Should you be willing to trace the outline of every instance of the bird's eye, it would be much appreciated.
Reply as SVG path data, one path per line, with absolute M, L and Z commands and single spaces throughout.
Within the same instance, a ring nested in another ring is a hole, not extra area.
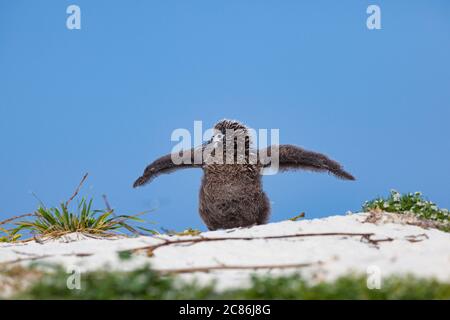
M 219 134 L 221 133 L 217 134 L 216 136 L 218 139 L 222 139 L 223 138 L 223 134 Z

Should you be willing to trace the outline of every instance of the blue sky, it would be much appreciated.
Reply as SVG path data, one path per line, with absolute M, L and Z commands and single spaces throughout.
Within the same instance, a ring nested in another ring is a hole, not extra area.
M 34 210 L 38 204 L 31 191 L 51 207 L 69 197 L 85 172 L 91 176 L 80 194 L 95 197 L 97 206 L 103 206 L 100 195 L 107 194 L 111 203 L 119 212 L 131 214 L 156 207 L 147 217 L 165 228 L 180 230 L 190 227 L 205 229 L 197 212 L 201 171 L 189 170 L 161 177 L 142 189 L 132 189 L 131 185 L 149 162 L 173 149 L 170 134 L 177 128 L 192 129 L 194 120 L 202 120 L 207 127 L 224 118 L 238 118 L 253 128 L 280 128 L 280 143 L 289 143 L 325 153 L 342 163 L 358 180 L 354 182 L 341 181 L 325 174 L 298 172 L 265 177 L 264 186 L 272 202 L 272 221 L 287 219 L 303 211 L 312 218 L 358 210 L 363 202 L 394 188 L 404 192 L 420 190 L 442 207 L 450 207 L 450 155 L 448 125 L 450 114 L 450 3 L 446 1 L 262 1 L 237 0 L 225 1 L 86 1 L 0 1 L 0 219 Z M 378 3 L 382 13 L 382 30 L 367 30 L 366 25 L 366 7 Z M 82 30 L 66 29 L 66 7 L 75 3 L 81 7 Z

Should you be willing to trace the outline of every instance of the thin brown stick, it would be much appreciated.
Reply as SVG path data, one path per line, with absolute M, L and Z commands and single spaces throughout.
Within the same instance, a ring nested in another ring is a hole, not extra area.
M 255 240 L 263 240 L 284 239 L 304 237 L 332 236 L 357 236 L 370 239 L 370 237 L 374 235 L 373 233 L 307 233 L 302 234 L 283 235 L 277 236 L 255 237 L 225 237 L 209 238 L 203 237 L 191 239 L 187 239 L 167 240 L 169 239 L 154 237 L 161 240 L 165 242 L 159 244 L 142 247 L 129 250 L 125 250 L 125 252 L 135 252 L 143 250 L 147 250 L 152 254 L 155 250 L 165 246 L 172 245 L 189 243 L 190 244 L 194 244 L 202 242 L 227 241 L 238 240 L 248 241 Z
M 14 260 L 2 262 L 1 261 L 0 266 L 7 265 L 24 262 L 27 261 L 35 261 L 37 260 L 51 258 L 59 256 L 68 256 L 79 257 L 83 258 L 84 257 L 88 257 L 93 255 L 95 254 L 89 253 L 73 253 L 63 254 L 57 255 L 59 254 L 51 255 L 36 255 L 25 253 L 17 253 L 23 255 L 27 255 L 27 257 L 25 258 L 19 258 Z
M 222 265 L 206 267 L 181 268 L 177 269 L 156 269 L 155 271 L 159 273 L 165 275 L 176 274 L 197 273 L 195 272 L 207 273 L 212 271 L 231 270 L 250 270 L 273 269 L 292 269 L 310 267 L 316 265 L 321 265 L 323 262 L 317 262 L 315 263 L 288 264 L 282 265 L 250 265 L 246 266 L 232 265 Z
M 285 264 L 279 265 L 274 264 L 264 265 L 249 265 L 245 266 L 233 265 L 221 265 L 205 267 L 182 268 L 174 269 L 157 269 L 153 270 L 163 275 L 185 274 L 187 273 L 208 273 L 212 271 L 231 270 L 250 270 L 273 269 L 293 269 L 309 267 L 317 265 L 322 265 L 324 262 L 318 261 L 319 262 L 311 263 Z M 34 256 L 28 253 L 17 253 L 25 255 L 29 257 L 16 259 L 11 261 L 0 263 L 0 266 L 13 264 L 28 261 L 34 261 L 59 256 L 57 255 L 48 255 Z M 89 257 L 94 254 L 88 253 L 77 253 L 75 254 L 64 254 L 61 256 Z
M 43 259 L 48 258 L 53 256 L 49 255 L 43 255 L 41 256 L 36 256 L 24 258 L 19 258 L 14 260 L 2 262 L 1 261 L 0 266 L 1 266 L 18 263 L 28 261 L 33 261 L 41 259 Z
M 373 245 L 377 248 L 379 248 L 378 245 L 379 243 L 384 242 L 390 242 L 394 241 L 394 239 L 390 237 L 379 239 L 374 239 L 370 236 L 363 236 L 361 240 L 361 241 L 365 241 L 368 243 Z
M 66 209 L 70 203 L 78 194 L 83 184 L 87 178 L 88 177 L 88 173 L 86 173 L 83 177 L 81 181 L 73 194 L 65 204 Z
M 109 212 L 111 212 L 113 217 L 116 217 L 116 215 L 109 202 L 106 194 L 102 195 L 102 197 L 104 201 L 106 208 Z
M 32 216 L 36 215 L 34 214 L 36 213 L 26 213 L 28 214 L 24 214 L 12 217 L 0 222 L 0 225 L 6 224 L 13 221 L 18 219 L 21 218 Z
M 429 239 L 429 236 L 427 234 L 423 233 L 424 234 L 413 235 L 409 235 L 404 237 L 405 239 L 406 240 L 412 243 L 422 242 L 423 241 Z

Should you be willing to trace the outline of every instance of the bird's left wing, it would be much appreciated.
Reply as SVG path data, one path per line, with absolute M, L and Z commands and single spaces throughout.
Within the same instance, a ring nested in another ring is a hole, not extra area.
M 347 180 L 355 180 L 355 178 L 349 173 L 345 171 L 339 163 L 320 153 L 309 151 L 293 145 L 280 145 L 273 149 L 275 151 L 273 155 L 275 157 L 278 150 L 278 160 L 279 170 L 283 171 L 299 169 L 322 172 L 328 172 L 339 178 Z M 266 168 L 272 165 L 274 160 L 272 157 L 272 147 L 260 150 L 258 153 L 258 160 L 262 167 Z

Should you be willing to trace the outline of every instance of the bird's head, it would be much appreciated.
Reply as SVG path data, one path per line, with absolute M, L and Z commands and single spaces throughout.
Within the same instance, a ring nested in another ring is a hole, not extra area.
M 215 157 L 218 150 L 223 150 L 222 152 L 225 160 L 226 159 L 227 151 L 234 153 L 234 162 L 238 159 L 248 159 L 249 152 L 251 144 L 251 139 L 248 127 L 236 120 L 231 120 L 225 119 L 216 123 L 214 127 L 214 132 L 212 138 L 205 144 L 209 147 L 215 149 L 212 153 Z

